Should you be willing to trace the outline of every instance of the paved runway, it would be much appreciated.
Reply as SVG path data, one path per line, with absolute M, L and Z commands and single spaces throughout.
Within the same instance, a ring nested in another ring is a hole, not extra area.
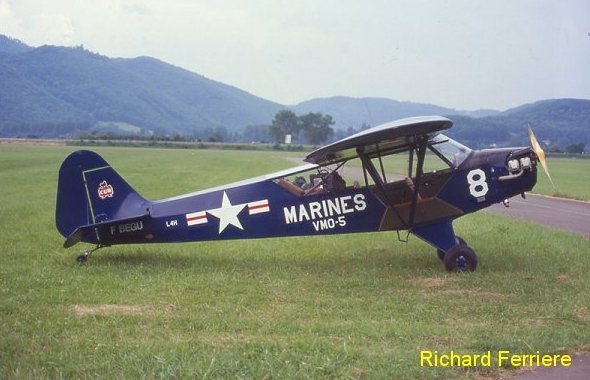
M 500 204 L 493 205 L 485 210 L 495 212 L 504 215 L 522 219 L 545 225 L 579 234 L 590 240 L 590 202 L 578 201 L 532 194 L 526 194 L 526 199 L 522 199 L 519 195 L 510 199 L 510 207 L 507 208 Z

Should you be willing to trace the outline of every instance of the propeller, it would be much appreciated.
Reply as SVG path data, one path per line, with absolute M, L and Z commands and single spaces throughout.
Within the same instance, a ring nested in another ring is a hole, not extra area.
M 534 152 L 537 156 L 540 162 L 544 169 L 546 174 L 549 179 L 555 192 L 556 187 L 549 173 L 544 152 L 537 140 L 531 128 L 530 124 L 528 124 L 528 131 L 531 144 L 532 148 Z

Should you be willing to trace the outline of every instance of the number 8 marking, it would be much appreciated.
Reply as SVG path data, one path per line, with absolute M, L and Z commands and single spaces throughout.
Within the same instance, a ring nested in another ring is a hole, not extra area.
M 467 175 L 467 179 L 469 186 L 469 190 L 471 195 L 477 198 L 481 197 L 486 195 L 488 191 L 488 185 L 486 181 L 486 177 L 485 172 L 481 169 L 475 169 L 470 171 Z

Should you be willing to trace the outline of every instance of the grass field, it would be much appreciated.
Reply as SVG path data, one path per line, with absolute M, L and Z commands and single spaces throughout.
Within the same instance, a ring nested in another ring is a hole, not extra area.
M 0 334 L 0 378 L 368 378 L 472 378 L 511 371 L 497 366 L 468 369 L 419 367 L 420 349 L 468 353 L 507 350 L 517 353 L 572 353 L 590 349 L 590 243 L 579 236 L 487 213 L 476 213 L 455 222 L 456 231 L 478 252 L 481 261 L 477 272 L 469 274 L 446 274 L 432 248 L 414 238 L 407 244 L 397 243 L 395 233 L 384 233 L 244 241 L 115 247 L 99 251 L 82 267 L 74 262 L 82 246 L 65 250 L 53 223 L 58 165 L 72 148 L 60 147 L 1 145 L 0 150 Z M 163 198 L 293 166 L 291 162 L 280 159 L 285 153 L 102 148 L 97 149 L 141 194 L 149 198 Z M 553 174 L 558 178 L 559 167 L 550 163 Z
M 555 190 L 551 185 L 549 180 L 541 167 L 539 169 L 537 184 L 534 189 L 534 192 L 541 194 L 558 196 L 590 201 L 590 159 L 584 159 L 553 157 L 549 157 L 547 160 L 549 171 L 555 185 Z

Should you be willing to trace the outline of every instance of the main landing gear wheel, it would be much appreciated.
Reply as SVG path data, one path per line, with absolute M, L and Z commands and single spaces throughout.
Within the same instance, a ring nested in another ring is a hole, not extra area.
M 458 244 L 447 251 L 447 252 L 444 256 L 443 262 L 446 270 L 450 272 L 460 272 L 475 271 L 477 264 L 477 257 L 474 251 L 468 246 L 464 244 Z
M 437 255 L 440 260 L 444 262 L 445 252 L 439 249 L 437 251 Z M 467 245 L 464 239 L 458 236 L 456 236 L 456 238 L 458 242 L 458 244 L 465 245 Z

